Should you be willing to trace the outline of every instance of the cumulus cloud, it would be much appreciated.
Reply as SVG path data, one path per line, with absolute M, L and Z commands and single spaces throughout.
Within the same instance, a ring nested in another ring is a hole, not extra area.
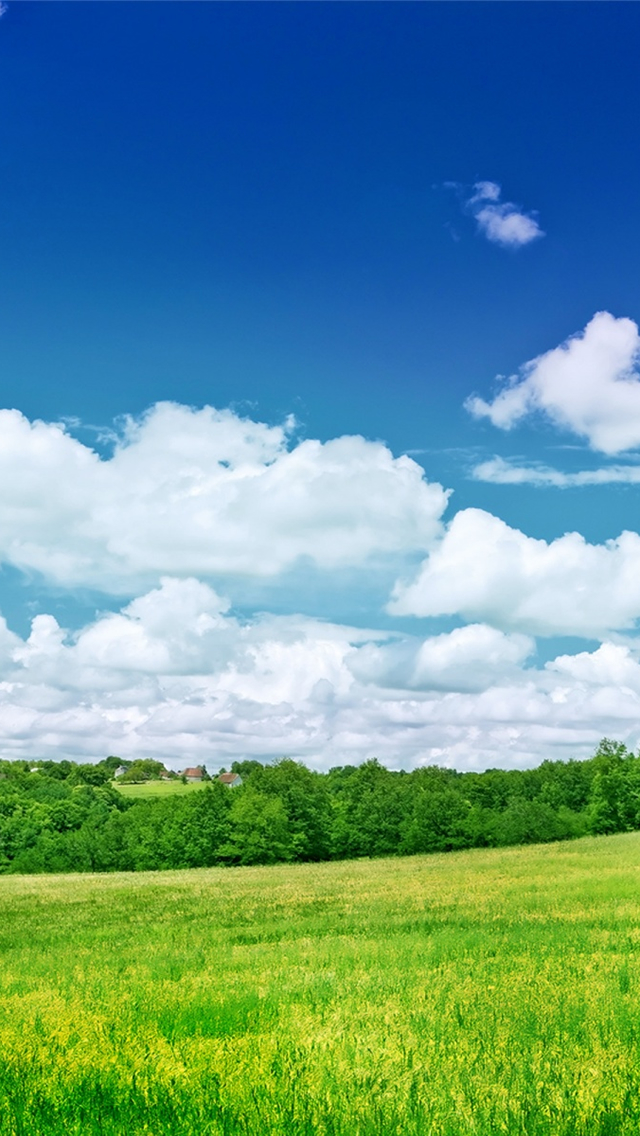
M 139 420 L 126 420 L 105 460 L 60 425 L 28 421 L 16 411 L 0 411 L 0 558 L 70 588 L 80 583 L 136 597 L 71 633 L 45 612 L 34 618 L 28 636 L 17 636 L 0 618 L 0 744 L 6 756 L 157 756 L 175 768 L 203 761 L 213 769 L 245 755 L 272 759 L 288 753 L 320 768 L 377 757 L 393 766 L 438 762 L 464 768 L 531 764 L 547 756 L 586 756 L 604 733 L 637 744 L 640 718 L 640 669 L 634 647 L 611 643 L 611 631 L 633 629 L 640 614 L 640 535 L 629 532 L 604 545 L 590 545 L 576 533 L 551 542 L 534 540 L 481 510 L 465 509 L 442 528 L 447 491 L 426 482 L 422 469 L 408 458 L 396 459 L 384 445 L 353 436 L 327 442 L 294 440 L 291 422 L 273 428 L 228 412 L 160 404 Z M 455 615 L 469 623 L 444 634 L 422 635 L 349 627 L 296 614 L 239 617 L 222 594 L 238 577 L 274 578 L 302 559 L 322 570 L 359 569 L 377 557 L 401 557 L 428 553 L 414 579 L 397 585 L 389 608 L 397 615 Z M 598 652 L 564 656 L 537 670 L 532 635 L 570 634 L 605 640 Z
M 525 484 L 541 487 L 572 488 L 612 484 L 640 484 L 640 465 L 612 465 L 591 470 L 583 470 L 569 473 L 541 464 L 520 465 L 497 456 L 476 465 L 472 471 L 472 477 L 476 480 L 497 484 L 521 485 Z
M 528 637 L 478 625 L 423 639 L 341 626 L 297 616 L 262 615 L 242 622 L 229 613 L 226 602 L 210 586 L 194 579 L 169 578 L 116 613 L 106 613 L 71 635 L 50 615 L 38 615 L 26 640 L 15 635 L 0 618 L 0 743 L 5 756 L 99 758 L 110 752 L 126 757 L 153 756 L 176 768 L 202 761 L 213 770 L 242 757 L 276 758 L 287 753 L 321 769 L 376 756 L 394 768 L 437 762 L 463 768 L 530 765 L 548 756 L 586 756 L 605 733 L 636 745 L 640 732 L 640 668 L 630 647 L 605 642 L 597 652 L 560 657 L 539 670 L 528 665 L 533 645 Z
M 128 593 L 165 575 L 274 577 L 304 559 L 325 570 L 364 565 L 368 560 L 427 549 L 437 534 L 448 494 L 440 485 L 426 483 L 422 468 L 409 457 L 394 458 L 386 446 L 354 435 L 323 442 L 310 439 L 296 442 L 291 438 L 292 422 L 276 427 L 245 419 L 228 410 L 195 409 L 170 403 L 159 403 L 140 419 L 126 419 L 110 456 L 105 461 L 59 424 L 28 420 L 16 410 L 0 410 L 0 561 L 65 587 L 88 586 L 114 593 Z
M 507 248 L 519 248 L 545 235 L 532 213 L 526 213 L 518 206 L 510 202 L 501 202 L 501 188 L 497 183 L 489 181 L 481 181 L 474 184 L 472 196 L 467 200 L 467 206 L 475 217 L 479 232 L 492 242 Z
M 508 430 L 531 414 L 540 412 L 555 425 L 586 439 L 593 449 L 611 455 L 640 446 L 640 376 L 638 370 L 640 339 L 637 325 L 630 319 L 615 317 L 605 311 L 595 315 L 582 332 L 524 365 L 518 374 L 510 377 L 491 403 L 477 396 L 467 399 L 466 407 L 475 417 L 486 417 L 498 428 Z
M 514 672 L 535 650 L 535 643 L 530 637 L 519 634 L 506 634 L 487 625 L 471 624 L 448 633 L 431 637 L 423 641 L 411 639 L 398 643 L 381 644 L 373 643 L 365 644 L 354 656 L 349 667 L 360 681 L 397 689 L 428 690 L 476 691 L 485 689 L 499 679 L 503 680 Z
M 628 646 L 606 642 L 593 652 L 583 652 L 573 655 L 562 655 L 547 664 L 546 669 L 551 673 L 566 676 L 582 684 L 594 687 L 610 688 L 640 694 L 640 665 Z
M 640 615 L 640 536 L 634 532 L 624 532 L 616 539 L 601 545 L 588 544 L 579 533 L 570 533 L 550 542 L 530 537 L 481 509 L 464 509 L 454 517 L 441 541 L 422 565 L 414 581 L 397 583 L 388 609 L 395 614 L 424 616 L 459 615 L 466 619 L 486 621 L 495 627 L 543 636 L 564 635 L 604 638 L 612 629 L 633 629 Z

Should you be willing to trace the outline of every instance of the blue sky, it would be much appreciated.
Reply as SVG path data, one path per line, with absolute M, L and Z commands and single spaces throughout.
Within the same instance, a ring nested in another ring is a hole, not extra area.
M 0 648 L 0 740 L 9 755 L 158 754 L 176 766 L 199 758 L 215 767 L 237 756 L 290 753 L 322 768 L 376 754 L 389 764 L 527 765 L 546 757 L 585 756 L 603 734 L 640 742 L 636 528 L 640 441 L 637 364 L 640 159 L 635 145 L 640 17 L 637 5 L 520 3 L 176 4 L 9 3 L 0 20 L 0 325 L 2 401 L 0 463 L 7 492 L 0 510 L 1 604 L 6 623 Z

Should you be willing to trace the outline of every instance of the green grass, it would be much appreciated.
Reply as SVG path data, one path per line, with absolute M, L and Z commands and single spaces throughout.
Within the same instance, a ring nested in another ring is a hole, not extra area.
M 337 1136 L 636 1136 L 640 1128 L 640 833 L 544 846 L 390 860 L 132 875 L 0 878 L 0 1135 L 8 1136 Z
M 116 788 L 123 796 L 136 799 L 168 796 L 187 793 L 201 789 L 208 783 L 204 781 L 183 783 L 179 780 L 171 780 L 165 781 L 160 780 L 140 783 L 130 783 L 112 782 L 112 787 Z

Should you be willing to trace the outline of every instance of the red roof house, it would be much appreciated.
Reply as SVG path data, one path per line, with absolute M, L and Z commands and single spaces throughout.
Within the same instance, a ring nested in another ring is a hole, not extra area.
M 239 774 L 232 772 L 225 772 L 218 775 L 218 780 L 225 785 L 231 788 L 237 787 L 242 784 L 242 779 Z

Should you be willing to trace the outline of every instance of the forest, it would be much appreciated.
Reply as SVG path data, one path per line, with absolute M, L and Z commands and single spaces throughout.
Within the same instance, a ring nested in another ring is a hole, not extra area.
M 0 761 L 0 872 L 8 873 L 110 872 L 376 857 L 558 841 L 589 834 L 603 834 L 640 829 L 640 758 L 620 743 L 604 739 L 588 761 L 544 762 L 536 769 L 463 773 L 431 765 L 408 772 L 390 771 L 375 760 L 318 773 L 289 758 L 267 765 L 254 760 L 234 762 L 232 770 L 241 774 L 242 786 L 230 789 L 214 777 L 192 794 L 130 800 L 112 782 L 121 759 L 113 756 L 98 763 Z

